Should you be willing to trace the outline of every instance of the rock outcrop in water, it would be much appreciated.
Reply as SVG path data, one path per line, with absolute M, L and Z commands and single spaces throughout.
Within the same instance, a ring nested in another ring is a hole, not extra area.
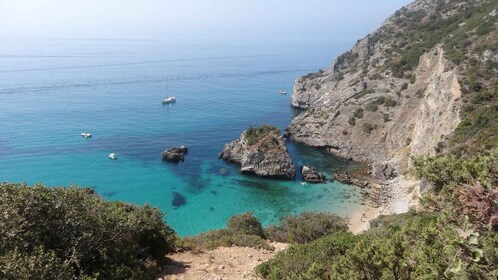
M 316 167 L 311 166 L 307 166 L 305 165 L 301 167 L 301 173 L 304 181 L 312 183 L 320 183 L 325 181 L 325 175 L 319 172 Z
M 236 163 L 241 166 L 241 173 L 254 174 L 258 176 L 265 177 L 283 179 L 294 179 L 295 175 L 295 168 L 286 146 L 284 137 L 282 137 L 278 128 L 269 126 L 262 126 L 258 128 L 250 128 L 242 133 L 239 139 L 225 145 L 223 151 L 219 153 L 219 158 L 227 161 Z
M 184 157 L 188 152 L 188 147 L 183 145 L 180 146 L 171 148 L 166 150 L 162 152 L 162 156 L 163 160 L 176 163 L 180 161 L 184 161 Z

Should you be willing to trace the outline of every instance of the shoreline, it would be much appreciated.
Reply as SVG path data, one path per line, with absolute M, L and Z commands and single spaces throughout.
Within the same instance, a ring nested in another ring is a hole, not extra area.
M 351 217 L 346 217 L 348 220 L 349 231 L 356 235 L 370 228 L 370 222 L 381 215 L 388 215 L 404 213 L 408 212 L 412 208 L 417 207 L 420 194 L 419 187 L 420 182 L 407 176 L 399 176 L 380 184 L 372 180 L 364 193 L 364 202 L 351 215 Z

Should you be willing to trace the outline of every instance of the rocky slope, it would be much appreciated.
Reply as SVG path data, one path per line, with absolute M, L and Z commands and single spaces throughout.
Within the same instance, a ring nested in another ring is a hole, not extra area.
M 358 42 L 351 50 L 336 58 L 330 69 L 309 74 L 298 79 L 295 84 L 292 99 L 292 106 L 304 109 L 292 122 L 288 128 L 290 139 L 312 146 L 322 148 L 333 154 L 371 164 L 371 174 L 389 184 L 389 189 L 399 192 L 401 185 L 413 195 L 417 194 L 417 181 L 411 181 L 405 176 L 411 166 L 411 156 L 434 155 L 444 149 L 463 118 L 472 118 L 466 106 L 462 114 L 463 104 L 467 103 L 472 95 L 463 93 L 482 94 L 481 90 L 472 90 L 477 85 L 492 85 L 497 75 L 495 59 L 498 53 L 496 34 L 498 2 L 489 0 L 458 1 L 418 0 L 398 11 L 376 31 Z M 464 74 L 480 63 L 487 64 L 491 75 L 478 75 L 473 83 L 466 82 Z M 404 190 L 391 201 L 407 200 L 400 206 L 393 211 L 406 211 L 410 200 Z M 468 135 L 467 140 L 474 136 Z
M 285 140 L 281 135 L 278 128 L 267 126 L 262 126 L 258 128 L 251 128 L 243 132 L 239 139 L 225 145 L 224 150 L 218 155 L 222 159 L 239 164 L 241 167 L 241 172 L 244 173 L 254 174 L 262 177 L 266 177 L 282 179 L 293 179 L 295 176 L 295 168 L 291 158 L 286 147 Z

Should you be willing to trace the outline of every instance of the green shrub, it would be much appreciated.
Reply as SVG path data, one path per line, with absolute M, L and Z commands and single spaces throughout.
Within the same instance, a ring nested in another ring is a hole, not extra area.
M 362 126 L 363 132 L 369 134 L 375 129 L 378 127 L 375 125 L 370 124 L 372 123 L 364 123 Z
M 394 227 L 388 226 L 375 229 L 359 235 L 343 232 L 338 232 L 316 240 L 311 243 L 292 245 L 285 251 L 281 252 L 274 258 L 256 267 L 256 273 L 265 279 L 271 280 L 282 279 L 446 279 L 445 273 L 453 263 L 454 256 L 460 251 L 459 246 L 451 243 L 459 237 L 445 219 L 436 215 L 418 215 L 413 217 L 408 217 L 404 225 L 400 227 Z
M 255 218 L 251 212 L 247 212 L 240 215 L 235 215 L 231 217 L 228 221 L 227 226 L 227 230 L 233 233 L 251 235 L 255 235 L 263 238 L 265 237 L 263 229 L 260 222 Z
M 408 83 L 404 82 L 406 83 L 403 83 L 400 89 L 400 91 L 403 91 L 407 89 L 408 87 Z
M 271 240 L 280 242 L 299 243 L 307 243 L 332 233 L 340 231 L 346 231 L 348 227 L 344 219 L 334 214 L 311 212 L 304 212 L 297 216 L 290 216 L 282 218 L 279 226 L 275 226 L 269 227 L 266 231 L 267 237 Z
M 232 216 L 228 221 L 226 229 L 208 231 L 195 236 L 185 238 L 186 243 L 192 244 L 192 246 L 210 250 L 221 246 L 228 247 L 233 245 L 240 246 L 258 248 L 262 248 L 270 250 L 275 249 L 269 245 L 265 239 L 265 234 L 260 222 L 255 218 L 251 212 L 247 212 L 242 214 Z
M 355 126 L 356 124 L 356 118 L 353 116 L 348 119 L 348 124 L 352 126 Z
M 365 106 L 365 110 L 372 112 L 374 112 L 378 110 L 377 102 L 375 101 L 373 101 L 369 103 Z
M 413 84 L 416 82 L 416 74 L 415 73 L 411 75 L 410 79 L 410 83 Z
M 164 223 L 162 214 L 156 209 L 148 206 L 139 207 L 119 202 L 108 202 L 103 200 L 90 189 L 73 187 L 69 188 L 46 188 L 40 185 L 32 187 L 18 184 L 1 184 L 0 189 L 0 270 L 0 279 L 92 279 L 98 276 L 99 279 L 155 279 L 165 261 L 164 255 L 172 251 L 176 238 L 173 230 Z
M 251 127 L 244 132 L 243 135 L 247 141 L 248 145 L 253 145 L 259 142 L 262 138 L 270 133 L 274 133 L 279 134 L 280 132 L 278 128 L 272 126 L 266 125 L 262 125 L 261 127 L 255 128 Z
M 354 97 L 356 99 L 358 99 L 367 95 L 374 92 L 373 90 L 365 89 L 355 94 Z
M 393 97 L 389 96 L 385 99 L 384 106 L 389 107 L 393 107 L 397 105 L 397 103 L 394 99 Z
M 361 108 L 358 108 L 354 111 L 353 116 L 354 117 L 359 119 L 363 118 L 363 112 L 364 112 L 363 108 L 359 107 Z

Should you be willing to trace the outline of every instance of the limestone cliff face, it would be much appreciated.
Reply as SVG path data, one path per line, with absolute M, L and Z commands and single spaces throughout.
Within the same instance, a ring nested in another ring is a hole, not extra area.
M 333 78 L 327 76 L 309 81 L 297 80 L 293 100 L 293 106 L 308 108 L 293 120 L 288 129 L 291 139 L 312 146 L 324 148 L 334 154 L 362 162 L 380 163 L 390 162 L 398 173 L 410 165 L 410 155 L 434 155 L 439 142 L 452 133 L 460 121 L 459 112 L 461 105 L 461 93 L 456 73 L 449 62 L 444 57 L 444 53 L 440 46 L 421 56 L 419 64 L 415 71 L 416 81 L 411 84 L 408 80 L 387 76 L 379 80 L 362 79 L 361 91 L 368 92 L 363 96 L 358 96 L 358 88 L 350 85 L 352 81 L 359 78 L 356 74 L 348 75 L 340 82 L 326 81 Z M 314 84 L 322 83 L 319 91 Z M 407 88 L 398 94 L 402 86 Z
M 234 141 L 225 145 L 224 149 L 218 156 L 225 160 L 239 164 L 241 167 L 241 173 L 245 173 L 254 174 L 258 176 L 282 179 L 294 179 L 295 175 L 295 168 L 291 158 L 286 147 L 285 140 L 280 134 L 279 128 L 264 126 L 254 129 L 252 128 L 242 133 L 240 139 Z
M 335 155 L 370 164 L 370 172 L 392 190 L 404 189 L 391 199 L 396 208 L 393 212 L 406 211 L 411 198 L 416 198 L 419 182 L 409 178 L 408 171 L 411 166 L 411 156 L 432 156 L 442 149 L 461 121 L 461 106 L 470 99 L 462 94 L 462 83 L 469 61 L 494 61 L 495 53 L 492 49 L 486 51 L 485 47 L 496 42 L 494 29 L 490 28 L 480 33 L 476 32 L 477 28 L 497 22 L 496 3 L 490 0 L 460 1 L 417 0 L 389 17 L 378 30 L 358 41 L 352 49 L 335 59 L 330 69 L 309 74 L 296 80 L 291 103 L 303 111 L 292 121 L 287 130 L 291 140 L 324 149 Z M 468 11 L 474 11 L 475 20 L 482 18 L 484 24 L 466 23 Z M 484 49 L 481 54 L 471 50 Z M 483 80 L 480 84 L 492 84 Z M 468 85 L 464 90 L 469 93 Z M 402 205 L 398 202 L 405 199 Z

